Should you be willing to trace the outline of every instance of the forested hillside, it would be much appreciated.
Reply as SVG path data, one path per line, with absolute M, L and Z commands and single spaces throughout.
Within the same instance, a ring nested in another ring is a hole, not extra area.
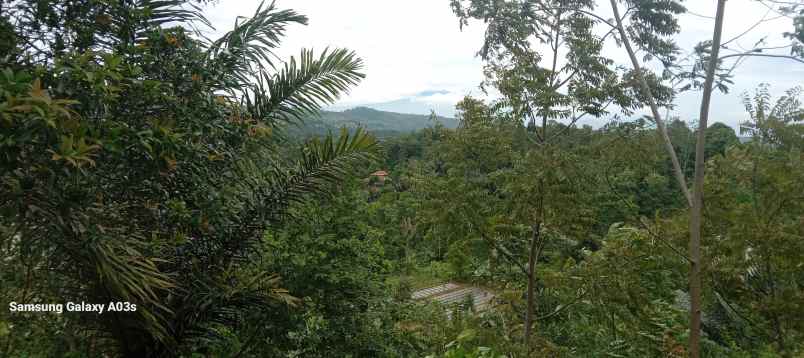
M 804 63 L 804 1 L 762 2 L 793 25 L 780 35 L 790 44 L 782 55 L 763 42 L 735 53 L 723 31 L 725 0 L 717 0 L 712 37 L 680 56 L 678 19 L 686 10 L 678 0 L 605 1 L 445 0 L 461 27 L 487 25 L 481 51 L 486 87 L 500 93 L 497 98 L 464 97 L 456 106 L 456 119 L 410 115 L 358 108 L 341 112 L 322 112 L 362 83 L 367 67 L 359 54 L 344 48 L 305 49 L 291 58 L 277 55 L 291 25 L 307 25 L 309 18 L 291 9 L 293 2 L 264 3 L 211 40 L 197 29 L 212 25 L 202 12 L 212 1 L 0 0 L 0 357 L 418 357 L 449 358 L 550 357 L 799 357 L 804 355 L 804 115 L 801 86 L 774 94 L 773 82 L 744 93 L 729 93 L 746 58 Z M 737 129 L 723 123 L 736 120 L 709 107 L 712 96 L 739 96 L 746 111 Z M 677 96 L 690 91 L 700 98 L 700 118 L 671 117 Z M 605 123 L 599 128 L 577 125 L 583 117 Z M 613 11 L 612 20 L 598 16 L 600 7 Z M 630 62 L 615 64 L 613 50 Z
M 336 131 L 343 127 L 350 128 L 364 128 L 381 137 L 389 137 L 407 134 L 432 126 L 438 123 L 448 128 L 456 128 L 459 123 L 455 119 L 432 115 L 430 116 L 381 111 L 365 107 L 359 107 L 339 112 L 329 111 L 321 111 L 315 115 L 304 119 L 300 125 L 289 128 L 292 134 L 298 136 L 324 135 L 331 131 Z

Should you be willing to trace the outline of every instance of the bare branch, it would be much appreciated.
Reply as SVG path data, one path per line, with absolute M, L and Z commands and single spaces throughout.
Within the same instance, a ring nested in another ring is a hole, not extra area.
M 790 55 L 772 54 L 750 52 L 748 53 L 744 53 L 728 55 L 720 57 L 721 60 L 737 57 L 739 58 L 748 57 L 759 57 L 780 58 L 787 59 L 795 61 L 804 64 L 804 59 L 794 56 Z
M 776 17 L 771 19 L 767 19 L 767 15 L 771 12 L 770 11 L 769 9 L 762 17 L 762 18 L 744 31 L 738 35 L 729 40 L 728 40 L 721 44 L 721 47 L 724 47 L 730 43 L 737 40 L 748 33 L 755 28 L 761 24 L 765 22 L 775 20 L 773 19 L 777 19 L 780 17 Z
M 699 14 L 688 10 L 685 12 L 688 14 L 702 18 L 710 19 L 714 20 L 714 17 L 713 17 L 706 15 Z

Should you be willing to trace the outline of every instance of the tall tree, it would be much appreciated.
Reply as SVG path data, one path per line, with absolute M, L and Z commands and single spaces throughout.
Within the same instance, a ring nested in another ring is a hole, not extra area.
M 693 191 L 693 199 L 690 217 L 690 231 L 689 256 L 691 263 L 689 280 L 690 300 L 690 327 L 689 352 L 691 357 L 696 358 L 700 357 L 701 297 L 701 267 L 703 263 L 701 255 L 701 234 L 703 203 L 703 191 L 705 164 L 705 151 L 706 131 L 708 123 L 709 112 L 716 70 L 718 66 L 726 0 L 718 0 L 712 43 L 712 52 L 706 70 L 706 77 L 703 90 L 697 134 Z
M 556 1 L 514 0 L 508 1 L 474 0 L 465 1 L 453 0 L 452 7 L 459 19 L 461 27 L 468 25 L 468 19 L 480 19 L 488 24 L 484 44 L 479 54 L 487 63 L 485 70 L 487 79 L 483 85 L 495 87 L 504 97 L 494 106 L 508 111 L 507 116 L 516 121 L 526 120 L 534 145 L 529 149 L 540 153 L 534 156 L 544 158 L 545 164 L 561 162 L 547 157 L 561 155 L 556 143 L 583 117 L 598 117 L 608 113 L 607 108 L 613 104 L 627 113 L 638 106 L 639 100 L 628 80 L 631 74 L 617 72 L 613 61 L 602 54 L 603 43 L 614 33 L 614 28 L 603 34 L 596 33 L 594 26 L 602 20 L 594 13 L 595 1 Z M 532 203 L 527 265 L 525 271 L 527 281 L 524 341 L 529 342 L 534 322 L 535 293 L 534 288 L 536 284 L 535 269 L 546 240 L 545 229 L 551 209 L 557 203 L 545 202 L 549 186 L 544 176 L 533 174 L 540 179 L 533 183 L 533 193 L 540 193 Z M 656 88 L 653 93 L 668 93 L 664 90 Z M 562 126 L 556 126 L 557 122 L 564 122 Z
M 725 44 L 734 41 L 751 32 L 755 25 L 736 37 L 722 43 L 722 30 L 726 2 L 719 0 L 717 4 L 712 40 L 698 45 L 695 52 L 699 57 L 691 71 L 678 75 L 692 81 L 685 88 L 695 87 L 703 90 L 701 102 L 695 156 L 695 169 L 692 194 L 683 183 L 683 171 L 676 163 L 675 154 L 669 136 L 664 136 L 665 144 L 674 163 L 675 174 L 681 184 L 681 189 L 690 204 L 690 227 L 689 254 L 690 266 L 689 287 L 691 299 L 689 354 L 694 357 L 700 356 L 701 265 L 703 264 L 700 252 L 703 198 L 703 188 L 705 164 L 706 132 L 712 93 L 715 88 L 726 91 L 730 75 L 743 59 L 751 56 L 786 58 L 802 62 L 797 56 L 801 46 L 799 40 L 791 33 L 785 34 L 792 39 L 790 55 L 780 54 L 768 54 L 762 52 L 774 48 L 765 46 L 764 40 L 759 42 L 750 50 L 720 57 L 720 50 L 725 48 Z M 628 29 L 624 26 L 618 11 L 618 0 L 610 0 L 611 6 L 615 16 L 616 26 L 620 34 L 620 39 L 626 50 L 639 80 L 643 84 L 647 83 L 647 78 L 643 72 L 638 69 L 642 67 L 631 45 L 632 40 L 650 55 L 650 48 L 634 28 L 639 29 L 641 24 L 632 17 L 632 26 Z M 772 8 L 780 4 L 779 12 L 789 14 L 797 11 L 804 3 L 796 1 L 782 4 L 770 1 L 765 5 Z M 626 1 L 631 6 L 636 6 L 649 15 L 651 10 L 671 3 L 663 2 L 633 3 Z M 643 85 L 640 89 L 645 97 L 654 97 L 648 87 Z M 661 121 L 659 113 L 652 104 L 651 109 L 658 126 Z M 733 62 L 730 68 L 725 68 L 723 60 L 731 57 Z M 664 67 L 670 67 L 674 63 L 663 61 Z M 764 17 L 757 24 L 765 21 Z M 684 9 L 679 7 L 679 13 Z M 703 76 L 703 83 L 699 80 Z

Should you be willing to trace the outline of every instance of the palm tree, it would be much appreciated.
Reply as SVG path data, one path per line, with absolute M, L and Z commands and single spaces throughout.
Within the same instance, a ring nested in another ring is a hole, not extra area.
M 55 1 L 47 18 L 38 18 L 37 1 L 19 1 L 10 13 L 16 33 L 25 35 L 17 45 L 19 56 L 4 59 L 9 67 L 2 93 L 9 94 L 3 104 L 30 103 L 8 114 L 8 118 L 34 118 L 39 113 L 61 113 L 54 124 L 22 128 L 38 121 L 12 121 L 0 133 L 8 137 L 34 134 L 38 140 L 21 141 L 16 155 L 3 159 L 0 182 L 23 179 L 35 182 L 20 193 L 8 185 L 0 186 L 0 208 L 13 211 L 1 217 L 0 228 L 11 228 L 14 249 L 37 252 L 63 284 L 58 288 L 41 287 L 89 302 L 132 302 L 137 310 L 82 317 L 81 323 L 97 333 L 83 333 L 101 338 L 101 352 L 140 357 L 178 356 L 218 339 L 219 326 L 235 329 L 244 315 L 295 304 L 296 298 L 282 288 L 278 275 L 260 271 L 256 264 L 264 233 L 286 222 L 290 206 L 314 195 L 326 195 L 360 166 L 377 159 L 378 143 L 363 130 L 311 140 L 288 158 L 288 142 L 282 139 L 282 129 L 316 113 L 362 79 L 362 60 L 346 49 L 325 50 L 317 56 L 311 49 L 282 62 L 275 53 L 289 24 L 307 24 L 307 18 L 291 10 L 278 10 L 274 3 L 260 5 L 252 17 L 239 19 L 232 30 L 213 42 L 202 37 L 194 26 L 210 24 L 190 0 L 134 0 L 110 3 Z M 48 69 L 44 80 L 13 87 L 9 83 L 27 78 L 21 75 L 39 65 Z M 73 94 L 75 101 L 56 101 L 49 98 Z M 78 12 L 92 20 L 64 20 Z M 99 84 L 85 84 L 98 76 L 106 76 Z M 74 142 L 85 146 L 76 154 Z M 70 73 L 81 73 L 76 82 Z M 60 63 L 75 65 L 65 70 Z

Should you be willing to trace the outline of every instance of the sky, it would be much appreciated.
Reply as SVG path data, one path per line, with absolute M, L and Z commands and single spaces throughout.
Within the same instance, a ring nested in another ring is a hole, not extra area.
M 279 53 L 284 58 L 298 54 L 302 48 L 312 48 L 320 51 L 327 47 L 344 47 L 355 51 L 364 61 L 366 78 L 329 109 L 337 110 L 363 106 L 400 112 L 425 114 L 434 109 L 439 115 L 453 116 L 455 104 L 466 95 L 485 96 L 478 86 L 483 79 L 483 62 L 475 55 L 482 45 L 485 27 L 481 22 L 472 22 L 461 30 L 447 0 L 276 0 L 279 9 L 291 8 L 309 17 L 309 26 L 293 25 L 289 27 Z M 720 121 L 735 127 L 747 118 L 742 103 L 742 92 L 754 90 L 763 81 L 771 84 L 771 92 L 777 97 L 790 87 L 802 84 L 804 77 L 804 64 L 787 60 L 763 58 L 752 58 L 744 62 L 735 72 L 734 84 L 728 94 L 715 93 L 712 101 L 711 122 Z M 691 50 L 699 41 L 711 39 L 716 0 L 686 0 L 685 5 L 690 12 L 680 17 L 681 33 L 675 38 L 681 48 Z M 723 38 L 728 40 L 742 33 L 763 18 L 770 19 L 779 16 L 756 0 L 729 0 L 727 4 Z M 218 4 L 208 6 L 204 13 L 216 28 L 208 35 L 214 38 L 232 27 L 237 16 L 251 16 L 261 0 L 220 0 Z M 730 48 L 748 47 L 766 35 L 770 44 L 784 44 L 781 33 L 792 29 L 792 19 L 784 17 L 760 23 L 745 36 L 731 43 Z M 692 123 L 698 119 L 701 92 L 689 92 L 679 96 L 672 114 Z M 616 64 L 631 67 L 625 52 L 612 43 L 604 49 L 604 54 L 615 60 Z M 606 18 L 612 17 L 607 2 L 599 1 L 596 13 Z M 604 124 L 607 119 L 592 119 L 585 123 L 597 126 Z

